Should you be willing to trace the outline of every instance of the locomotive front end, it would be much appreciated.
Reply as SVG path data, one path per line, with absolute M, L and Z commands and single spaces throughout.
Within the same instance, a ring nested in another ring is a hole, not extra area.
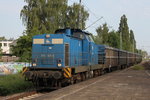
M 42 35 L 38 35 L 33 37 L 32 54 L 32 67 L 28 67 L 27 71 L 24 72 L 24 74 L 27 80 L 31 81 L 40 87 L 43 86 L 45 87 L 46 86 L 54 87 L 54 85 L 58 85 L 61 81 L 59 81 L 63 79 L 65 75 L 65 72 L 66 70 L 69 71 L 65 68 L 67 67 L 69 63 L 68 58 L 69 49 L 68 44 L 65 44 L 64 41 L 65 37 L 64 34 L 44 34 Z M 66 77 L 69 77 L 67 73 Z M 70 76 L 70 73 L 69 74 Z

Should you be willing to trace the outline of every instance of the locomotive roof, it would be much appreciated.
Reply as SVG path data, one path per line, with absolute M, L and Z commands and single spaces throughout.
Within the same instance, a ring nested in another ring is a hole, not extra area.
M 91 34 L 80 29 L 76 29 L 66 28 L 64 29 L 57 29 L 55 32 L 55 34 L 59 33 L 62 32 L 60 33 L 65 33 L 66 29 L 70 29 L 72 32 L 79 32 L 89 35 Z

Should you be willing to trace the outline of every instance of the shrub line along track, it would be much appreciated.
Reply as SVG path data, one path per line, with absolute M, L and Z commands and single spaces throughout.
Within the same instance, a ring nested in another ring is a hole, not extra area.
M 27 92 L 29 93 L 25 94 L 15 97 L 7 99 L 8 100 L 17 100 L 15 99 L 23 100 L 27 100 L 35 98 L 49 93 L 49 92 L 42 93 L 38 93 L 35 91 L 34 90 L 32 94 L 32 92 Z M 92 82 L 92 83 L 87 85 L 72 92 L 68 94 L 66 94 L 62 96 L 55 99 L 55 100 L 59 100 L 63 98 L 78 92 L 91 86 L 95 84 L 103 81 L 107 79 L 111 78 L 111 76 L 108 76 L 104 78 L 103 77 L 99 80 L 94 81 L 96 82 Z M 110 75 L 114 73 L 118 73 L 116 72 L 121 73 L 122 73 L 130 69 L 131 67 L 128 68 L 123 70 L 117 70 L 113 72 L 112 72 L 105 75 Z M 85 81 L 91 80 L 95 78 L 98 78 L 96 77 L 92 78 L 91 78 Z M 100 76 L 99 76 L 97 77 L 102 77 Z M 83 81 L 81 82 L 86 82 L 84 81 Z M 103 74 L 102 76 L 104 76 Z M 79 83 L 81 83 L 80 81 Z

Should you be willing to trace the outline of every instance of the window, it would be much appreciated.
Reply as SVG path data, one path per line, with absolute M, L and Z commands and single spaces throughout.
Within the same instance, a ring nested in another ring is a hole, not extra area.
M 84 39 L 84 36 L 82 32 L 73 32 L 73 36 L 77 38 Z
M 2 43 L 0 43 L 0 48 L 2 45 Z
M 4 46 L 7 46 L 7 43 L 4 43 Z
M 87 40 L 91 42 L 94 42 L 92 37 L 90 36 L 92 35 L 86 35 Z

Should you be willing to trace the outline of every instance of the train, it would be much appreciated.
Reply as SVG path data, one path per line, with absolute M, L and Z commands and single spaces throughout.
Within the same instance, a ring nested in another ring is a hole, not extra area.
M 140 63 L 142 60 L 142 56 L 139 54 L 126 51 L 104 45 L 101 45 L 95 44 L 90 33 L 86 32 L 82 30 L 78 29 L 64 28 L 66 29 L 60 29 L 56 30 L 54 34 L 45 34 L 37 35 L 33 37 L 32 52 L 32 66 L 30 67 L 25 67 L 23 70 L 25 78 L 28 81 L 32 81 L 34 85 L 34 86 L 38 87 L 51 88 L 55 89 L 60 88 L 69 84 L 73 84 L 87 79 L 101 75 L 107 72 L 110 72 L 116 69 L 123 69 L 128 67 L 132 65 Z

